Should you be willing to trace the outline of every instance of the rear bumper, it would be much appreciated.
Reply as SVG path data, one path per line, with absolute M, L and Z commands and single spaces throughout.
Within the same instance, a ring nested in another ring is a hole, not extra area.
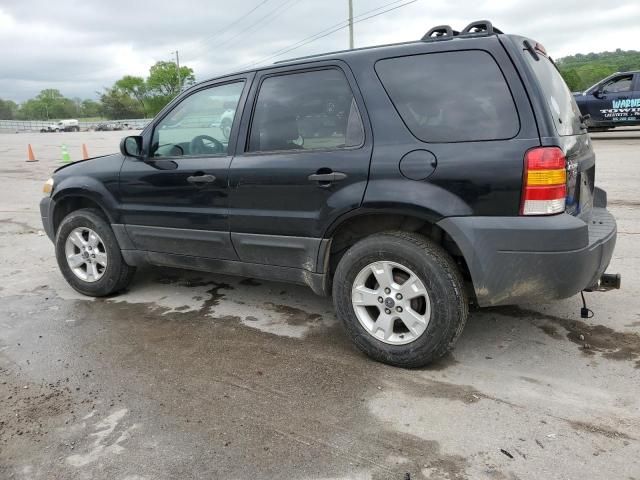
M 594 208 L 589 225 L 579 218 L 564 214 L 547 217 L 453 217 L 442 220 L 439 224 L 453 239 L 461 250 L 469 268 L 478 304 L 482 307 L 567 298 L 595 284 L 608 266 L 615 246 L 617 229 L 614 217 L 604 208 Z
M 50 239 L 54 242 L 55 234 L 53 224 L 53 213 L 55 205 L 55 201 L 49 197 L 44 197 L 40 203 L 40 209 L 42 222 L 45 232 Z

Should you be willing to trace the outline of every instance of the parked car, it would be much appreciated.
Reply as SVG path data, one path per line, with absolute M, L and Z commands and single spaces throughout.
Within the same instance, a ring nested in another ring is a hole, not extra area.
M 40 130 L 42 133 L 49 132 L 76 132 L 80 131 L 79 122 L 75 119 L 69 119 L 67 120 L 62 120 L 58 122 L 47 125 Z
M 617 72 L 607 77 L 583 92 L 574 93 L 575 100 L 582 114 L 588 117 L 586 121 L 590 129 L 604 130 L 618 126 L 635 126 L 640 125 L 640 71 L 632 71 L 630 72 Z
M 94 128 L 95 131 L 114 131 L 127 130 L 131 130 L 133 127 L 127 123 L 121 122 L 105 122 L 97 125 Z
M 291 282 L 310 286 L 319 295 L 332 295 L 336 314 L 357 346 L 376 360 L 404 367 L 422 366 L 450 351 L 463 329 L 470 302 L 481 307 L 567 298 L 585 290 L 619 288 L 619 276 L 605 274 L 616 242 L 616 222 L 606 208 L 606 193 L 595 186 L 595 154 L 573 97 L 542 45 L 533 40 L 500 32 L 487 21 L 479 21 L 456 33 L 448 25 L 432 29 L 419 41 L 300 58 L 199 83 L 176 97 L 139 135 L 123 138 L 119 153 L 58 168 L 46 185 L 40 208 L 45 231 L 53 241 L 60 270 L 71 286 L 84 295 L 101 296 L 117 293 L 129 284 L 138 265 L 152 264 Z M 236 104 L 228 138 L 215 126 L 203 131 L 162 128 L 201 113 L 203 104 L 220 105 L 220 99 L 233 97 Z

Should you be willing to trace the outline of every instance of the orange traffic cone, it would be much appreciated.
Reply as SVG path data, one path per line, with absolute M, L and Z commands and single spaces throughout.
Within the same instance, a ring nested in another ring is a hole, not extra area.
M 25 161 L 30 162 L 36 162 L 38 161 L 35 157 L 31 146 L 32 145 L 28 144 L 28 159 Z
M 89 156 L 87 148 L 85 144 L 83 142 L 82 147 L 82 155 L 85 160 L 89 158 Z

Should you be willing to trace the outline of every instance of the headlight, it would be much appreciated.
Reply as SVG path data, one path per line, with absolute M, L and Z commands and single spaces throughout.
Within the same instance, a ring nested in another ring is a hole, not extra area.
M 45 183 L 43 187 L 43 192 L 46 196 L 50 196 L 52 192 L 54 184 L 54 182 L 53 178 L 49 178 Z

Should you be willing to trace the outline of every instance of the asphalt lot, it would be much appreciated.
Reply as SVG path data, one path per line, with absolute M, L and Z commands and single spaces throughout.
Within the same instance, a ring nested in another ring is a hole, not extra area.
M 579 317 L 580 297 L 545 305 L 526 305 L 473 311 L 454 353 L 428 369 L 406 371 L 372 362 L 353 348 L 333 316 L 330 298 L 318 297 L 304 287 L 168 269 L 140 270 L 129 292 L 106 300 L 82 297 L 67 286 L 57 268 L 51 243 L 42 231 L 38 209 L 42 185 L 60 161 L 60 145 L 65 142 L 73 159 L 80 159 L 82 142 L 93 156 L 114 151 L 125 132 L 0 134 L 0 479 L 215 479 L 353 479 L 448 479 L 640 479 L 640 178 L 640 131 L 620 132 L 593 134 L 598 159 L 596 184 L 608 191 L 609 207 L 618 220 L 619 236 L 610 271 L 623 273 L 621 291 L 587 294 L 587 303 L 596 315 L 585 322 Z M 25 164 L 29 142 L 40 162 Z

